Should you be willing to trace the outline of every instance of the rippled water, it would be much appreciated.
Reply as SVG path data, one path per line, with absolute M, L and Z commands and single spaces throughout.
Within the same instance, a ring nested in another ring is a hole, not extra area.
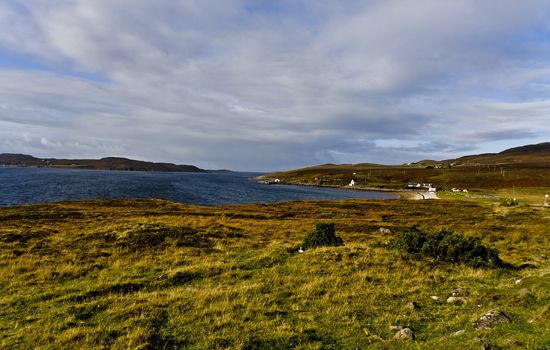
M 329 200 L 355 198 L 396 198 L 393 194 L 374 192 L 342 190 L 325 188 L 279 185 L 265 185 L 257 183 L 253 178 L 258 173 L 185 173 L 143 172 L 68 169 L 0 168 L 0 206 L 6 206 L 57 201 L 117 198 L 156 198 L 191 204 L 210 205 L 253 203 L 266 203 L 293 200 Z

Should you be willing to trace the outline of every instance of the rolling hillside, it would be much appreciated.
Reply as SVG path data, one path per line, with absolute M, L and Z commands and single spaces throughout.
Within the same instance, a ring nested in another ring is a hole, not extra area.
M 508 188 L 519 188 L 532 187 L 543 188 L 550 187 L 550 142 L 508 149 L 499 153 L 472 155 L 440 161 L 426 160 L 404 165 L 353 164 L 328 164 L 276 173 L 266 174 L 263 178 L 267 180 L 279 179 L 283 183 L 302 184 L 324 186 L 347 186 L 353 178 L 358 187 L 397 189 L 404 189 L 408 183 L 431 183 L 439 189 L 466 188 L 470 190 L 496 190 Z

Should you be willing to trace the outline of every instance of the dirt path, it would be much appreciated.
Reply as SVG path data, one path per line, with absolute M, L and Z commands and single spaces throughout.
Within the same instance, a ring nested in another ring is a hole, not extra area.
M 398 192 L 398 193 L 402 199 L 411 200 L 415 200 L 434 199 L 439 199 L 439 198 L 436 193 L 424 191 L 420 192 L 414 191 L 416 192 Z

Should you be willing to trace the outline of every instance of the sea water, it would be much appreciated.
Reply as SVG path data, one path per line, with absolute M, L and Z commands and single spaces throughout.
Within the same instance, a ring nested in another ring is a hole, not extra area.
M 48 202 L 119 198 L 155 198 L 190 204 L 207 205 L 216 205 L 254 203 L 267 203 L 294 200 L 332 200 L 358 198 L 396 198 L 396 195 L 388 193 L 346 190 L 305 186 L 275 185 L 260 184 L 254 178 L 261 173 L 230 172 L 216 173 L 152 172 L 94 170 L 74 169 L 22 168 L 0 167 L 0 206 L 7 206 Z

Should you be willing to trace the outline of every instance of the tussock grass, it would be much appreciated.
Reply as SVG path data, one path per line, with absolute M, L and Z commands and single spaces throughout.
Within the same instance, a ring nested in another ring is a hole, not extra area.
M 546 208 L 506 207 L 459 201 L 434 201 L 364 200 L 321 202 L 293 202 L 262 205 L 199 207 L 154 200 L 109 200 L 0 208 L 0 343 L 2 348 L 119 348 L 262 349 L 293 348 L 303 349 L 390 348 L 479 348 L 473 337 L 479 336 L 493 345 L 506 346 L 506 338 L 516 338 L 519 347 L 538 349 L 550 346 L 549 325 L 550 277 L 549 260 L 543 256 L 550 256 L 549 214 Z M 514 266 L 506 269 L 481 269 L 429 260 L 419 260 L 377 246 L 412 227 L 428 232 L 449 230 L 467 237 L 479 237 L 486 246 L 498 250 L 503 261 Z M 298 253 L 303 237 L 321 221 L 335 222 L 335 232 L 345 241 L 343 246 L 317 248 Z M 474 330 L 470 324 L 485 312 L 497 307 L 511 317 L 513 323 L 485 332 Z M 391 325 L 411 328 L 417 337 L 413 343 L 394 341 Z M 467 289 L 466 304 L 448 304 L 445 300 L 455 288 Z M 463 328 L 466 334 L 454 337 L 449 335 Z M 417 309 L 406 309 L 406 304 L 415 301 Z M 531 293 L 521 294 L 521 288 L 529 288 Z

